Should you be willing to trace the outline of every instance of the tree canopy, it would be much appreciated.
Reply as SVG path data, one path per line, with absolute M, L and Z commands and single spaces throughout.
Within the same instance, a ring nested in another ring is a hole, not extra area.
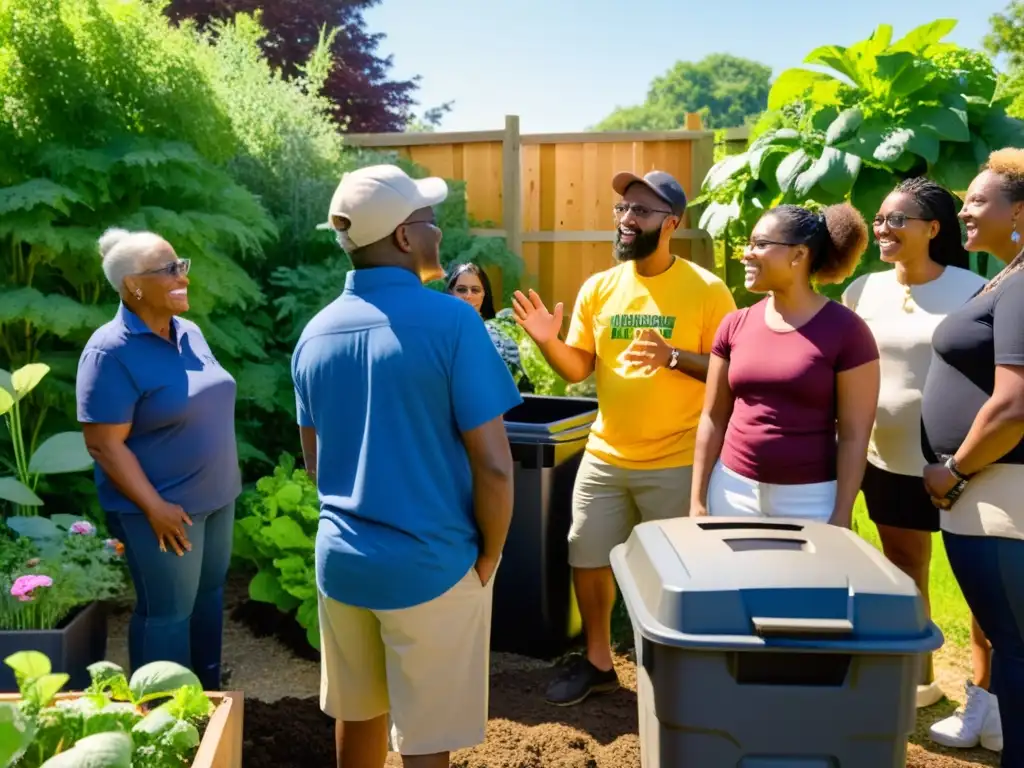
M 215 20 L 229 19 L 237 13 L 259 13 L 262 26 L 268 31 L 261 44 L 269 61 L 290 76 L 300 74 L 302 67 L 316 47 L 323 28 L 339 28 L 331 47 L 334 63 L 324 85 L 324 94 L 334 102 L 334 118 L 346 129 L 355 132 L 380 132 L 401 131 L 409 121 L 418 78 L 401 81 L 390 79 L 391 56 L 380 56 L 377 51 L 384 34 L 367 32 L 363 12 L 381 2 L 374 0 L 170 0 L 166 10 L 172 20 L 194 19 L 202 28 Z
M 683 126 L 687 112 L 700 112 L 707 127 L 716 128 L 740 126 L 752 121 L 766 109 L 772 69 L 761 63 L 727 54 L 712 54 L 695 63 L 679 61 L 663 75 L 653 79 L 643 104 L 618 108 L 596 126 L 594 130 L 671 130 Z

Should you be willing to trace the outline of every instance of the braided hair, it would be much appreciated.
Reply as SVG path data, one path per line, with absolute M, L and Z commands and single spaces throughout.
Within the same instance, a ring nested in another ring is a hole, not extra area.
M 912 198 L 919 208 L 922 217 L 940 223 L 939 233 L 929 242 L 929 256 L 932 261 L 943 266 L 953 266 L 969 270 L 970 258 L 963 245 L 956 200 L 948 190 L 937 183 L 925 177 L 917 177 L 903 180 L 892 192 L 905 194 Z
M 820 284 L 839 284 L 853 273 L 868 244 L 868 230 L 862 215 L 849 203 L 839 203 L 825 208 L 820 214 L 799 206 L 787 204 L 771 209 L 769 213 L 782 225 L 785 238 L 791 242 L 807 245 L 810 252 L 810 265 L 809 274 Z
M 991 153 L 986 164 L 981 168 L 996 174 L 1000 179 L 1002 192 L 1010 203 L 1024 202 L 1024 150 L 1017 148 L 1005 148 Z M 982 289 L 982 293 L 990 291 L 1004 279 L 1024 269 L 1024 248 Z

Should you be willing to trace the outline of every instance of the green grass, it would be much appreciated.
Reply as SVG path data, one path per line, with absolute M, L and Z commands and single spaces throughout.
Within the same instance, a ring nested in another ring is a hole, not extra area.
M 930 594 L 933 619 L 943 632 L 946 642 L 961 647 L 969 645 L 970 627 L 970 615 L 965 601 L 951 570 L 940 533 L 935 533 L 933 539 L 933 552 L 930 582 Z M 613 615 L 612 628 L 613 642 L 622 649 L 632 647 L 632 630 L 627 612 L 620 596 L 617 601 Z M 858 496 L 854 512 L 854 529 L 867 541 L 881 550 L 877 527 L 869 519 L 862 497 Z
M 946 642 L 963 647 L 969 645 L 970 627 L 970 615 L 965 601 L 951 569 L 943 544 L 941 534 L 937 533 L 933 537 L 933 550 L 930 580 L 930 592 L 932 617 L 945 635 Z M 868 542 L 881 549 L 876 525 L 869 520 L 862 496 L 858 498 L 854 512 L 854 529 Z

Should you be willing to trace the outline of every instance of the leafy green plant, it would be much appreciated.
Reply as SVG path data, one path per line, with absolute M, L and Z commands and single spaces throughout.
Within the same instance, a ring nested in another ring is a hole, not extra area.
M 120 666 L 104 661 L 90 666 L 91 686 L 77 698 L 55 699 L 69 676 L 53 673 L 49 659 L 39 652 L 19 652 L 4 660 L 14 671 L 20 692 L 19 704 L 0 703 L 0 765 L 16 764 L 20 768 L 81 768 L 88 765 L 109 768 L 177 768 L 190 765 L 200 741 L 200 732 L 214 708 L 194 673 L 174 662 L 154 662 L 141 667 L 128 680 Z
M 43 379 L 50 370 L 46 364 L 37 363 L 24 366 L 11 374 L 0 369 L 0 414 L 4 417 L 13 450 L 13 461 L 3 461 L 13 470 L 14 476 L 0 478 L 0 498 L 15 505 L 16 513 L 23 515 L 31 514 L 44 502 L 35 494 L 40 476 L 76 472 L 92 467 L 93 461 L 86 448 L 82 433 L 78 431 L 61 432 L 51 436 L 36 447 L 43 416 L 37 417 L 32 433 L 26 438 L 21 403 Z
M 83 518 L 70 515 L 55 515 L 51 517 L 11 517 L 5 522 L 13 537 L 0 530 L 0 630 L 43 630 L 56 628 L 74 609 L 96 601 L 114 598 L 122 594 L 126 585 L 123 545 L 115 539 L 101 540 L 94 525 Z
M 314 554 L 314 543 L 319 522 L 320 506 L 316 486 L 304 470 L 295 468 L 294 456 L 283 454 L 273 473 L 260 479 L 253 490 L 245 493 L 240 503 L 245 512 L 235 523 L 233 552 L 235 556 L 256 566 L 258 570 L 249 585 L 250 599 L 272 604 L 284 613 L 295 613 L 296 620 L 307 631 L 307 639 L 314 648 L 319 648 L 319 629 Z
M 963 192 L 991 150 L 1024 142 L 1024 123 L 1006 116 L 1006 99 L 996 97 L 996 72 L 986 55 L 941 41 L 956 26 L 955 20 L 939 20 L 920 26 L 893 43 L 891 26 L 881 24 L 870 37 L 847 48 L 828 44 L 813 50 L 804 61 L 821 69 L 794 68 L 783 72 L 773 84 L 768 101 L 769 111 L 756 126 L 747 152 L 724 157 L 709 170 L 696 204 L 707 204 L 699 224 L 713 236 L 743 243 L 763 211 L 785 202 L 816 208 L 848 199 L 870 220 L 883 199 L 902 178 L 926 174 L 955 192 Z M 869 271 L 877 257 L 874 252 L 860 267 Z
M 521 327 L 515 321 L 513 311 L 507 308 L 498 312 L 495 318 L 490 322 L 518 345 L 522 370 L 533 386 L 533 393 L 538 395 L 563 396 L 567 395 L 567 383 L 550 367 L 537 346 Z

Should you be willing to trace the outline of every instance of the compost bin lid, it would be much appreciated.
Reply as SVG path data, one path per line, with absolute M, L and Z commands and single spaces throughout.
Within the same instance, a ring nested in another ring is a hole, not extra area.
M 650 641 L 672 645 L 728 646 L 841 646 L 864 651 L 912 652 L 935 649 L 941 642 L 941 633 L 928 618 L 914 582 L 851 530 L 819 522 L 782 518 L 761 519 L 705 517 L 650 521 L 636 526 L 627 541 L 612 550 L 612 566 L 635 628 Z

